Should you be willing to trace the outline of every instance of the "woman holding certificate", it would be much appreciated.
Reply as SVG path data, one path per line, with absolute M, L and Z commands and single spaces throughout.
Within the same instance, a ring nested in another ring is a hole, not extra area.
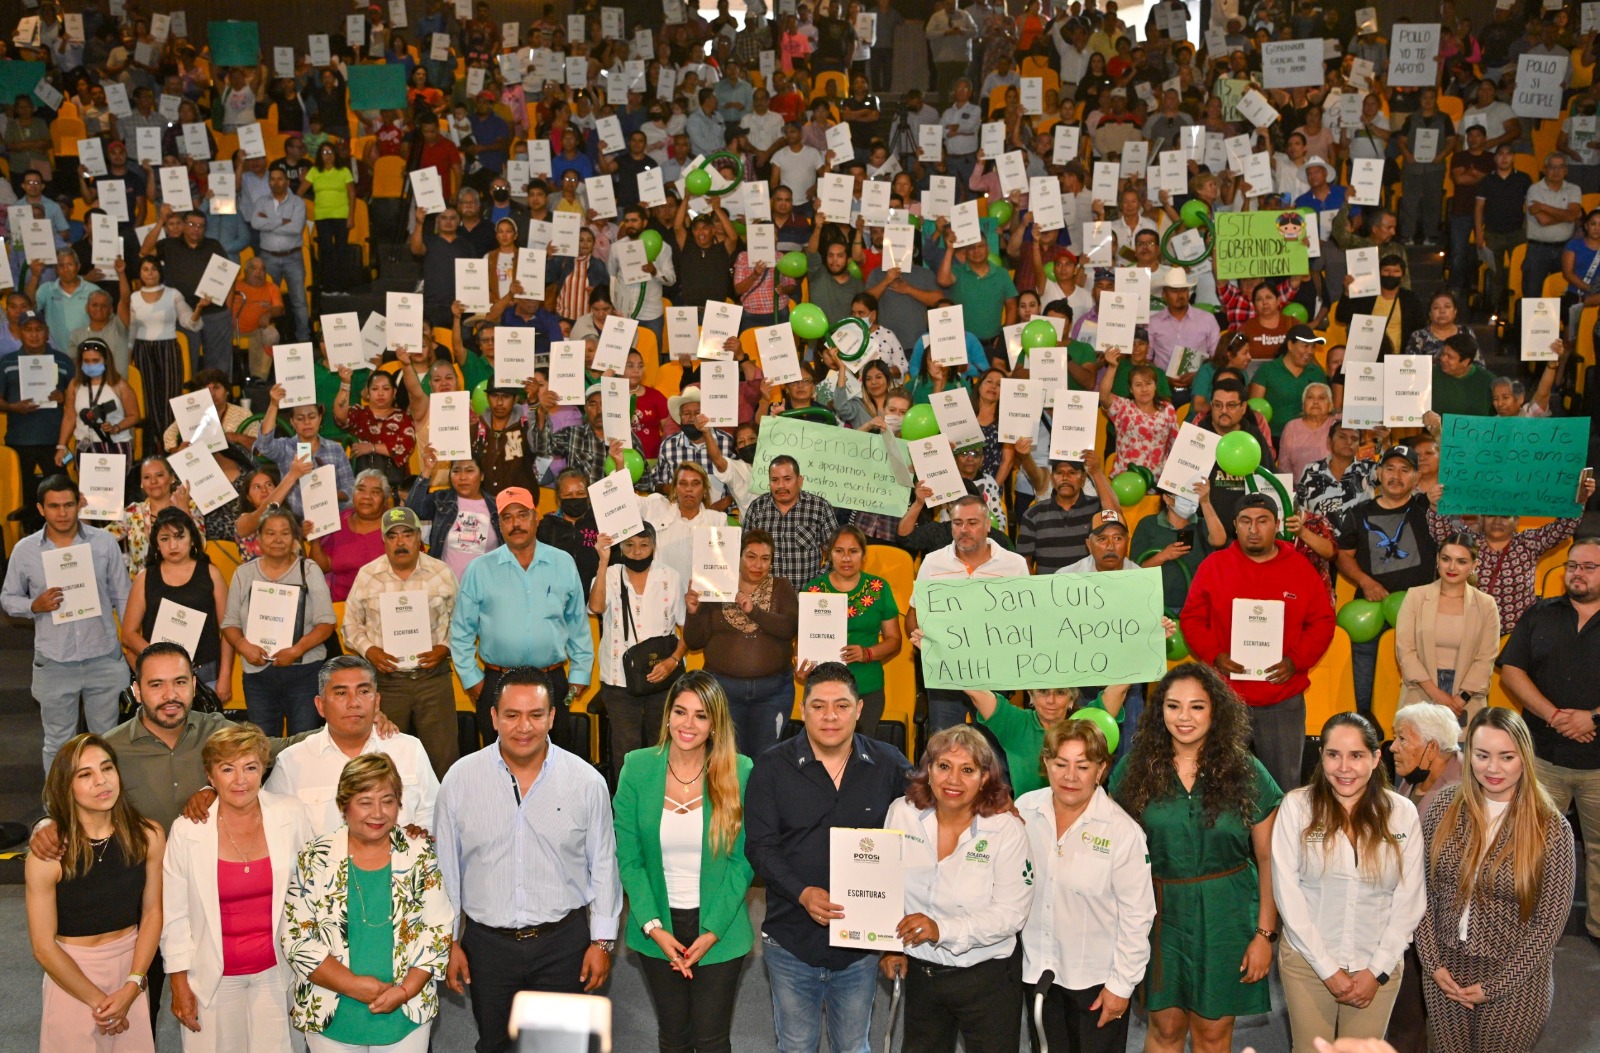
M 145 498 L 126 507 L 121 519 L 108 522 L 104 529 L 124 545 L 130 578 L 136 578 L 146 564 L 150 551 L 156 518 L 164 510 L 172 508 L 187 514 L 203 533 L 203 517 L 198 507 L 190 497 L 187 485 L 180 484 L 167 459 L 163 456 L 153 455 L 144 459 L 139 468 L 140 485 Z
M 685 598 L 686 618 L 684 640 L 690 649 L 704 649 L 706 670 L 714 675 L 728 696 L 740 753 L 753 757 L 776 743 L 794 705 L 793 649 L 798 627 L 798 604 L 795 587 L 787 580 L 771 573 L 775 541 L 765 530 L 743 530 L 736 596 L 729 602 L 702 600 L 697 590 L 689 589 Z
M 694 461 L 684 459 L 676 468 L 669 494 L 651 494 L 641 499 L 640 510 L 643 518 L 654 527 L 658 556 L 663 564 L 673 569 L 685 588 L 692 579 L 696 531 L 707 527 L 726 526 L 728 521 L 725 513 L 708 508 L 711 497 L 709 476 L 705 467 Z
M 163 284 L 164 266 L 155 255 L 141 257 L 137 263 L 137 286 L 131 285 L 126 263 L 120 256 L 114 265 L 119 281 L 118 313 L 131 338 L 131 362 L 141 375 L 146 415 L 147 449 L 160 449 L 163 435 L 174 419 L 169 400 L 183 393 L 183 350 L 176 339 L 179 325 L 194 332 L 199 327 L 199 308 L 192 307 L 178 291 Z
M 1437 559 L 1438 580 L 1406 590 L 1396 622 L 1395 651 L 1403 684 L 1399 705 L 1427 701 L 1450 707 L 1463 724 L 1486 704 L 1491 674 L 1500 649 L 1500 613 L 1495 599 L 1475 586 L 1478 549 L 1476 540 L 1469 534 L 1453 534 L 1440 542 Z
M 1404 954 L 1425 906 L 1423 851 L 1420 823 L 1413 803 L 1389 789 L 1380 758 L 1381 738 L 1372 722 L 1358 713 L 1337 713 L 1323 725 L 1321 759 L 1308 784 L 1287 794 L 1272 832 L 1273 891 L 1286 938 L 1280 969 L 1296 1053 L 1311 1053 L 1316 1038 L 1382 1038 L 1400 988 Z
M 885 976 L 906 978 L 904 1048 L 929 1053 L 953 1053 L 959 1034 L 968 1053 L 1014 1053 L 1020 1046 L 1023 995 L 1017 937 L 1028 918 L 1034 892 L 1027 831 L 1012 809 L 997 756 L 978 730 L 959 724 L 929 738 L 921 763 L 908 779 L 906 795 L 890 804 L 884 827 L 902 831 L 906 913 L 896 929 L 906 952 L 884 954 L 880 967 Z
M 227 604 L 227 585 L 204 551 L 204 541 L 191 518 L 176 508 L 166 508 L 156 517 L 153 546 L 143 569 L 132 585 L 121 626 L 123 647 L 137 656 L 155 639 L 179 642 L 189 654 L 196 679 L 210 685 L 223 703 L 231 698 L 233 651 L 222 641 L 219 626 Z
M 1145 832 L 1102 788 L 1110 766 L 1110 752 L 1099 728 L 1087 721 L 1067 720 L 1050 726 L 1035 760 L 1049 784 L 1017 798 L 1017 808 L 1027 830 L 1036 890 L 1024 935 L 1023 979 L 1031 986 L 1049 969 L 1056 977 L 1044 999 L 1044 1036 L 1051 1048 L 1083 1053 L 1122 1053 L 1126 1049 L 1129 999 L 1145 972 L 1150 956 L 1149 931 L 1156 914 Z
M 847 525 L 839 528 L 827 547 L 830 570 L 804 586 L 804 592 L 840 594 L 848 598 L 846 637 L 848 642 L 840 656 L 855 676 L 863 707 L 858 723 L 864 734 L 873 735 L 881 721 L 885 705 L 883 663 L 898 654 L 902 646 L 898 606 L 888 582 L 863 570 L 867 547 L 865 535 L 857 526 Z M 797 677 L 803 678 L 807 670 L 797 670 Z
M 1171 670 L 1150 695 L 1129 753 L 1114 770 L 1110 791 L 1145 830 L 1149 844 L 1158 913 L 1151 935 L 1152 961 L 1146 977 L 1145 998 L 1150 1014 L 1146 1053 L 1181 1053 L 1190 1037 L 1195 1053 L 1223 1053 L 1230 1049 L 1235 1015 L 1270 1012 L 1269 988 L 1265 982 L 1278 933 L 1272 890 L 1271 855 L 1273 817 L 1283 794 L 1260 761 L 1249 752 L 1250 725 L 1243 701 L 1211 666 L 1188 661 Z
M 703 671 L 692 671 L 676 679 L 656 746 L 630 752 L 623 764 L 614 805 L 618 867 L 630 907 L 625 940 L 639 957 L 659 1023 L 659 1042 L 662 1053 L 727 1053 L 740 971 L 755 937 L 744 902 L 754 874 L 745 854 L 743 794 L 753 761 L 737 752 L 726 696 L 717 680 Z

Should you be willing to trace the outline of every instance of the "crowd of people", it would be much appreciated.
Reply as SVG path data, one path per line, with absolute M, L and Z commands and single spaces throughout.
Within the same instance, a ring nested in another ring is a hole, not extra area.
M 904 984 L 906 1049 L 1018 1050 L 1035 994 L 1052 1048 L 1124 1050 L 1134 998 L 1147 1014 L 1146 1050 L 1228 1050 L 1236 1016 L 1266 1012 L 1277 967 L 1296 1051 L 1339 1038 L 1458 1053 L 1531 1050 L 1551 1009 L 1553 958 L 1577 880 L 1570 812 L 1600 831 L 1589 618 L 1600 609 L 1600 533 L 1579 525 L 1593 473 L 1564 478 L 1571 514 L 1532 521 L 1517 504 L 1455 514 L 1440 478 L 1456 419 L 1586 416 L 1581 381 L 1600 303 L 1596 47 L 1574 4 L 1504 3 L 1478 28 L 1446 2 L 1427 24 L 1310 0 L 1149 5 L 1135 26 L 1106 3 L 844 3 L 581 9 L 502 23 L 472 0 L 355 5 L 346 21 L 242 55 L 236 34 L 125 2 L 39 3 L 0 45 L 5 84 L 0 223 L 0 477 L 17 482 L 0 603 L 32 626 L 46 796 L 27 862 L 29 935 L 47 979 L 41 1050 L 149 1050 L 164 987 L 187 1049 L 426 1050 L 443 983 L 470 998 L 481 1053 L 499 1053 L 516 991 L 604 991 L 621 939 L 640 960 L 665 1051 L 728 1050 L 755 889 L 766 896 L 761 945 L 782 1053 L 865 1048 L 880 980 Z M 1143 683 L 926 686 L 916 584 L 1127 571 L 1157 575 L 1170 670 Z M 893 953 L 842 946 L 829 869 L 835 828 L 899 830 L 906 902 Z M 1369 366 L 1403 358 L 1421 393 L 1418 413 L 1373 412 Z M 1264 663 L 1244 655 L 1240 604 L 1273 604 L 1283 619 Z M 1257 213 L 1288 243 L 1242 265 L 1222 228 Z M 836 653 L 815 654 L 806 628 L 835 595 L 846 609 Z M 862 488 L 850 463 L 776 445 L 796 433 L 887 469 Z M 1586 844 L 1587 933 L 1600 942 L 1600 849 Z M 1343 661 L 1351 688 L 1328 715 L 1307 697 Z

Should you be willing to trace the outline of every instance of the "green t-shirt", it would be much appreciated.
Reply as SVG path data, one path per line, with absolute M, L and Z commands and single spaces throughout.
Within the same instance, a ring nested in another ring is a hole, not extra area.
M 951 267 L 955 281 L 948 294 L 951 300 L 962 305 L 965 328 L 982 342 L 992 340 L 1002 332 L 1006 301 L 1018 297 L 1018 291 L 1009 274 L 1003 269 L 990 265 L 987 274 L 981 277 L 966 263 L 958 262 Z
M 1124 356 L 1119 359 L 1112 389 L 1113 394 L 1123 398 L 1132 399 L 1131 384 L 1131 372 L 1135 365 L 1130 357 Z M 1163 371 L 1156 369 L 1157 392 L 1159 396 L 1170 400 L 1172 396 L 1169 379 Z
M 1198 570 L 1200 563 L 1211 550 L 1206 541 L 1206 532 L 1203 518 L 1198 517 L 1186 527 L 1193 530 L 1194 539 L 1189 553 L 1179 560 L 1170 561 L 1161 565 L 1163 581 L 1163 604 L 1168 610 L 1179 611 L 1185 602 L 1193 572 Z M 1158 514 L 1143 516 L 1135 528 L 1129 549 L 1130 557 L 1139 562 L 1154 550 L 1160 550 L 1177 540 L 1177 528 L 1169 523 L 1164 509 Z M 1187 565 L 1190 573 L 1184 574 L 1183 565 Z
M 482 382 L 487 382 L 488 387 L 493 387 L 494 365 L 476 350 L 468 350 L 462 369 L 463 377 L 467 392 L 475 391 L 478 384 Z
M 884 579 L 863 572 L 854 590 L 850 593 L 847 618 L 847 644 L 860 647 L 870 647 L 880 642 L 882 625 L 897 618 L 900 613 L 891 589 Z M 863 694 L 881 690 L 884 685 L 884 669 L 881 661 L 851 663 L 850 668 L 856 678 L 858 691 Z M 804 592 L 838 594 L 825 573 L 806 585 Z
M 332 408 L 338 393 L 340 381 L 338 374 L 328 369 L 320 359 L 314 363 L 314 382 L 318 401 L 325 409 L 324 419 L 319 430 L 320 437 L 343 444 L 353 441 L 353 437 L 337 424 Z M 371 371 L 364 369 L 352 372 L 350 405 L 359 404 L 360 394 L 364 389 Z M 280 419 L 288 419 L 288 412 L 280 412 Z
M 1045 732 L 1036 711 L 1012 704 L 1004 693 L 995 692 L 997 703 L 993 715 L 986 719 L 979 717 L 979 721 L 992 732 L 1005 752 L 1011 779 L 1013 797 L 1045 787 L 1048 782 L 1040 772 Z M 1097 697 L 1091 701 L 1078 703 L 1077 708 L 1105 708 L 1102 699 Z M 1115 718 L 1120 725 L 1123 716 L 1119 713 Z
M 391 912 L 391 868 L 388 864 L 377 870 L 362 870 L 347 860 L 347 967 L 358 976 L 373 976 L 385 982 L 404 978 L 395 976 L 394 957 L 395 932 Z M 373 1014 L 364 1003 L 340 994 L 335 1012 L 322 1034 L 329 1040 L 357 1046 L 382 1046 L 400 1041 L 418 1027 L 398 1009 L 386 1014 Z
M 1458 378 L 1450 376 L 1435 362 L 1432 373 L 1432 410 L 1442 416 L 1447 414 L 1489 416 L 1494 415 L 1492 383 L 1495 377 L 1482 366 L 1474 363 L 1466 375 Z
M 1328 384 L 1328 377 L 1322 368 L 1314 361 L 1307 364 L 1297 378 L 1285 367 L 1283 357 L 1263 362 L 1252 379 L 1252 384 L 1265 388 L 1265 397 L 1273 409 L 1270 425 L 1274 439 L 1280 437 L 1287 422 L 1302 415 L 1302 399 L 1305 388 L 1314 383 Z
M 1081 366 L 1093 366 L 1097 360 L 1098 356 L 1091 345 L 1080 341 L 1071 341 L 1068 345 L 1068 358 L 1071 363 Z M 1069 390 L 1083 390 L 1072 372 L 1067 372 Z M 1158 390 L 1161 385 L 1158 381 Z

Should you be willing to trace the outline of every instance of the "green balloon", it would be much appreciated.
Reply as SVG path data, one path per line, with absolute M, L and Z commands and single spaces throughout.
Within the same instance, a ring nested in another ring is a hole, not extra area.
M 1138 473 L 1131 471 L 1123 471 L 1111 480 L 1113 492 L 1122 506 L 1127 507 L 1136 504 L 1146 496 L 1147 488 L 1144 480 Z
M 1406 590 L 1400 590 L 1389 594 L 1381 603 L 1384 619 L 1390 627 L 1396 627 L 1400 610 L 1406 595 Z
M 1055 263 L 1052 261 L 1045 264 L 1045 274 L 1048 280 L 1052 281 L 1056 281 L 1056 272 Z
M 1143 465 L 1133 465 L 1128 470 L 1134 472 L 1142 478 L 1148 491 L 1156 489 L 1156 474 L 1149 468 Z
M 1368 642 L 1378 637 L 1385 628 L 1385 620 L 1381 604 L 1358 598 L 1345 604 L 1336 614 L 1336 624 L 1345 631 L 1353 643 Z
M 997 251 L 988 253 L 988 264 L 993 268 L 1003 270 L 1004 266 L 1002 258 Z
M 1086 721 L 1098 728 L 1106 739 L 1108 751 L 1115 751 L 1120 741 L 1120 731 L 1114 717 L 1103 709 L 1085 706 L 1072 712 L 1069 719 Z
M 685 176 L 685 187 L 688 194 L 692 197 L 704 196 L 710 191 L 712 184 L 711 174 L 703 169 L 694 169 Z
M 480 381 L 471 391 L 470 404 L 473 414 L 481 414 L 488 411 L 488 397 L 487 393 L 488 380 Z
M 1042 318 L 1035 318 L 1024 326 L 1021 336 L 1021 344 L 1024 349 L 1056 346 L 1058 339 L 1054 326 L 1047 320 Z
M 1184 204 L 1180 210 L 1180 218 L 1185 225 L 1191 228 L 1198 228 L 1209 226 L 1211 219 L 1210 209 L 1203 200 L 1193 199 Z
M 637 483 L 642 477 L 647 464 L 638 450 L 625 449 L 623 453 L 623 467 L 627 468 L 633 482 Z M 604 474 L 610 474 L 619 469 L 612 457 L 607 456 L 603 464 L 603 470 Z
M 1008 201 L 1002 200 L 990 204 L 988 208 L 988 217 L 1002 227 L 1008 224 L 1014 215 L 1014 206 Z
M 820 338 L 826 334 L 828 327 L 826 316 L 820 307 L 811 303 L 801 303 L 793 309 L 790 316 L 790 326 L 797 337 L 808 340 Z
M 1223 436 L 1218 443 L 1216 449 L 1216 464 L 1229 474 L 1238 477 L 1251 475 L 1261 463 L 1262 453 L 1260 443 L 1254 436 L 1242 431 L 1237 431 Z
M 912 407 L 905 415 L 901 429 L 901 435 L 904 439 L 913 441 L 930 437 L 939 434 L 939 425 L 931 405 L 921 404 Z
M 791 251 L 780 258 L 777 264 L 777 270 L 783 275 L 793 278 L 804 278 L 808 272 L 808 260 L 806 254 L 800 251 Z
M 747 225 L 743 222 L 736 221 L 732 224 L 737 234 L 742 238 L 747 237 Z
M 1252 409 L 1260 413 L 1269 424 L 1272 420 L 1272 407 L 1269 401 L 1263 397 L 1254 397 L 1247 400 L 1247 405 Z
M 1200 309 L 1216 315 L 1221 313 L 1219 305 L 1197 302 L 1192 300 L 1191 305 Z
M 1300 323 L 1308 323 L 1309 319 L 1309 315 L 1305 306 L 1299 303 L 1290 303 L 1283 307 L 1281 312 L 1284 316 L 1295 320 Z
M 1169 661 L 1181 661 L 1190 657 L 1190 653 L 1180 627 L 1175 629 L 1173 633 L 1166 641 L 1166 653 Z
M 862 279 L 863 275 L 859 263 L 852 259 L 847 263 L 847 271 L 850 277 L 858 279 Z
M 640 233 L 639 239 L 644 247 L 647 261 L 654 262 L 663 246 L 663 238 L 657 230 L 647 228 Z

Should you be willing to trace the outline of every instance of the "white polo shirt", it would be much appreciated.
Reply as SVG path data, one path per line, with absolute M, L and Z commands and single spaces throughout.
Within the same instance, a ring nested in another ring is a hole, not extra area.
M 976 818 L 960 838 L 955 849 L 941 861 L 938 857 L 938 828 L 935 808 L 919 810 L 903 797 L 891 804 L 884 826 L 904 832 L 905 914 L 924 913 L 939 925 L 939 942 L 908 947 L 907 954 L 920 960 L 947 966 L 965 967 L 1011 955 L 1028 915 L 1035 891 L 1029 873 L 1028 837 L 1020 821 L 1008 813 Z
M 1034 868 L 1035 896 L 1024 933 L 1023 981 L 1034 984 L 1046 969 L 1055 972 L 1055 985 L 1079 991 L 1102 984 L 1118 997 L 1128 998 L 1144 975 L 1150 958 L 1149 934 L 1156 911 L 1146 837 L 1141 827 L 1100 787 L 1083 813 L 1070 828 L 1057 836 L 1052 790 L 1048 786 L 1023 795 L 1015 802 L 1025 824 Z
M 976 578 L 988 578 L 1028 576 L 1030 572 L 1026 559 L 1019 554 L 1006 549 L 988 537 L 989 557 L 985 562 L 971 569 L 957 556 L 953 543 L 925 555 L 916 575 L 916 581 L 950 579 L 968 580 Z
M 271 792 L 296 797 L 305 805 L 316 837 L 320 837 L 337 829 L 344 821 L 336 801 L 339 778 L 349 759 L 333 741 L 326 727 L 284 750 L 277 758 L 265 788 Z M 387 739 L 380 738 L 374 729 L 360 753 L 386 753 L 399 771 L 403 787 L 398 826 L 416 825 L 432 831 L 433 812 L 440 785 L 421 741 L 410 734 L 398 733 Z

